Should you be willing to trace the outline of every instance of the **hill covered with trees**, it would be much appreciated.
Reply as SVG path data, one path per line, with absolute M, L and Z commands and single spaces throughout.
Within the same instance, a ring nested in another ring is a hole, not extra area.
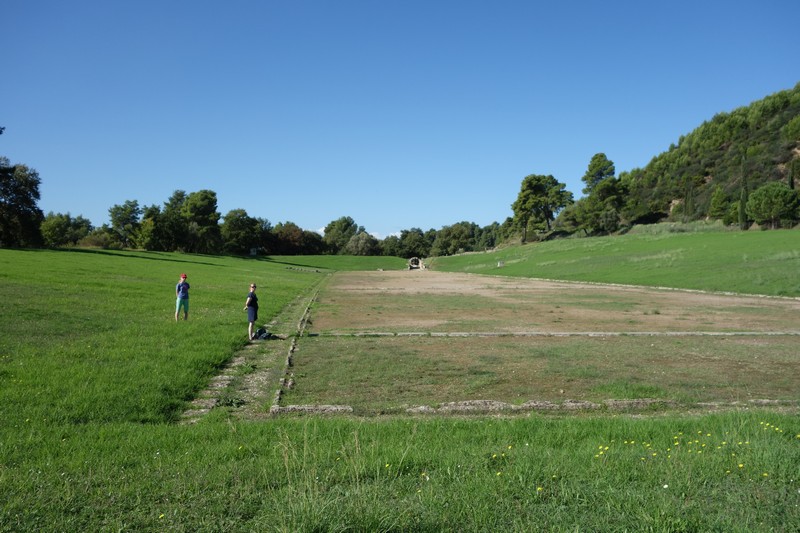
M 583 231 L 588 234 L 612 233 L 622 228 L 665 220 L 689 221 L 708 218 L 723 220 L 726 224 L 738 223 L 745 229 L 751 222 L 768 223 L 773 227 L 797 223 L 796 183 L 800 178 L 800 82 L 792 89 L 779 92 L 730 112 L 719 113 L 680 139 L 666 151 L 656 156 L 643 168 L 638 168 L 615 175 L 613 163 L 602 152 L 594 155 L 584 178 L 586 196 L 566 207 L 559 215 L 556 227 L 566 232 Z M 796 205 L 771 206 L 773 213 L 763 213 L 770 208 L 755 205 L 747 206 L 751 193 L 775 182 L 784 184 L 794 194 L 773 186 L 772 193 L 781 197 L 773 203 Z

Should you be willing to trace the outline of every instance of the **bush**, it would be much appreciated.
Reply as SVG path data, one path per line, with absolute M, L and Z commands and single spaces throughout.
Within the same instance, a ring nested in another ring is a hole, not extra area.
M 78 246 L 90 248 L 115 249 L 120 249 L 122 248 L 121 244 L 114 239 L 111 235 L 101 229 L 98 229 L 78 241 Z

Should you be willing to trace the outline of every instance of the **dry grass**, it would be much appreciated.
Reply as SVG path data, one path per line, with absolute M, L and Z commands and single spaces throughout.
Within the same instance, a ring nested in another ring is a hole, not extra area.
M 800 303 L 793 299 L 764 298 L 615 286 L 548 282 L 420 271 L 416 272 L 337 273 L 320 293 L 312 314 L 312 337 L 302 338 L 294 358 L 295 388 L 285 394 L 281 404 L 345 404 L 362 413 L 398 412 L 416 406 L 436 406 L 449 402 L 494 400 L 517 405 L 527 402 L 602 401 L 608 399 L 657 398 L 686 405 L 701 402 L 740 402 L 765 398 L 795 401 L 800 379 L 795 371 L 797 334 L 793 329 Z
M 687 404 L 699 402 L 743 402 L 756 399 L 796 399 L 796 391 L 800 389 L 800 376 L 796 371 L 796 338 L 780 336 L 763 339 L 728 337 L 614 337 L 320 337 L 303 339 L 295 358 L 296 388 L 285 396 L 285 402 L 292 404 L 346 404 L 362 412 L 394 412 L 421 405 L 436 406 L 450 401 L 492 400 L 516 404 L 533 401 L 563 402 L 567 399 L 598 402 L 608 399 L 656 398 Z
M 321 293 L 314 311 L 314 332 L 491 332 L 497 333 L 532 332 L 777 332 L 798 331 L 797 320 L 800 304 L 796 299 L 767 298 L 594 284 L 557 282 L 423 271 L 403 272 L 367 272 L 337 273 Z

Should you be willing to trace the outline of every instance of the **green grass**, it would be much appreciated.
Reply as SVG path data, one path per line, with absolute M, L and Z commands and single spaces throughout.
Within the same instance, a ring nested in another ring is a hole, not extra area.
M 6 311 L 0 314 L 0 357 L 4 382 L 1 408 L 11 414 L 25 412 L 36 418 L 69 423 L 129 421 L 134 422 L 166 422 L 175 420 L 185 404 L 246 340 L 247 322 L 242 309 L 251 280 L 259 282 L 262 318 L 268 319 L 322 277 L 318 274 L 293 270 L 265 261 L 157 254 L 111 252 L 0 251 L 0 256 L 0 296 Z M 190 321 L 175 323 L 175 284 L 182 271 L 188 272 L 190 285 Z
M 800 429 L 796 414 L 756 410 L 696 416 L 676 414 L 644 418 L 592 415 L 452 418 L 418 417 L 241 419 L 225 408 L 216 409 L 194 426 L 173 423 L 189 401 L 245 343 L 246 322 L 242 307 L 249 282 L 258 282 L 264 323 L 299 304 L 331 270 L 404 268 L 405 261 L 394 258 L 281 258 L 245 259 L 138 252 L 39 251 L 0 250 L 0 531 L 457 531 L 518 530 L 796 531 L 800 525 Z M 174 322 L 174 287 L 180 272 L 187 272 L 192 287 L 190 321 Z M 780 246 L 772 254 L 785 271 L 797 262 L 793 249 Z M 638 394 L 658 392 L 654 384 L 611 383 L 609 391 L 629 389 Z M 469 376 L 477 382 L 491 377 L 476 366 Z M 592 375 L 575 371 L 575 379 L 593 379 Z M 776 278 L 764 284 L 780 292 Z M 784 291 L 796 291 L 796 276 Z M 485 353 L 483 363 L 497 362 Z
M 40 426 L 33 420 L 15 431 L 20 437 L 2 447 L 0 528 L 6 531 L 70 531 L 93 530 L 154 531 L 304 531 L 337 530 L 384 531 L 578 531 L 795 531 L 800 523 L 798 505 L 800 442 L 796 417 L 770 413 L 730 413 L 700 417 L 633 419 L 624 418 L 424 419 L 357 420 L 349 419 L 278 419 L 265 423 L 230 422 L 220 413 L 195 426 L 139 426 L 135 424 Z
M 800 297 L 800 230 L 773 231 L 630 234 L 622 236 L 556 240 L 503 249 L 493 252 L 436 258 L 427 262 L 430 267 L 442 271 L 463 271 L 484 274 L 681 288 Z
M 797 400 L 800 387 L 800 375 L 794 371 L 797 365 L 797 336 L 780 336 L 764 338 L 619 336 L 602 338 L 574 337 L 476 337 L 449 338 L 380 336 L 376 337 L 314 337 L 301 339 L 293 369 L 298 384 L 283 397 L 286 405 L 323 404 L 350 405 L 358 414 L 370 416 L 389 413 L 402 413 L 412 406 L 438 407 L 447 401 L 490 400 L 516 405 L 531 401 L 548 401 L 561 405 L 566 399 L 601 403 L 610 399 L 658 399 L 674 402 L 685 409 L 702 402 L 741 403 L 759 399 Z

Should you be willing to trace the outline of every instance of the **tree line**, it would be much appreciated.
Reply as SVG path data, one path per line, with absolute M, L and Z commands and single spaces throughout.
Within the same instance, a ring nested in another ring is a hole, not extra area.
M 800 198 L 796 187 L 800 177 L 800 82 L 791 90 L 780 92 L 729 113 L 719 113 L 652 160 L 646 167 L 616 174 L 615 164 L 602 152 L 591 157 L 583 178 L 583 196 L 577 200 L 553 175 L 530 174 L 522 179 L 518 195 L 511 204 L 512 216 L 484 227 L 464 221 L 437 229 L 409 228 L 379 241 L 347 215 L 329 223 L 322 234 L 303 229 L 292 222 L 272 223 L 266 219 L 251 216 L 243 209 L 233 209 L 223 216 L 218 210 L 216 192 L 207 189 L 188 193 L 177 189 L 163 205 L 140 206 L 136 199 L 109 208 L 110 223 L 97 228 L 81 216 L 51 212 L 46 215 L 38 208 L 40 178 L 35 170 L 23 164 L 11 164 L 8 158 L 0 157 L 0 247 L 83 246 L 244 255 L 255 253 L 280 255 L 325 254 L 380 255 L 407 257 L 428 257 L 491 249 L 505 242 L 523 242 L 574 234 L 585 236 L 613 234 L 625 231 L 634 225 L 668 221 L 720 220 L 726 225 L 747 229 L 754 224 L 771 229 L 795 226 L 800 218 Z
M 217 194 L 210 189 L 191 192 L 177 190 L 161 205 L 140 206 L 137 200 L 129 200 L 109 208 L 110 223 L 96 228 L 85 217 L 53 212 L 44 215 L 38 207 L 40 179 L 36 171 L 24 165 L 11 165 L 7 158 L 0 157 L 0 247 L 59 247 L 80 246 L 110 249 L 134 248 L 155 251 L 177 251 L 190 253 L 248 255 L 254 254 L 293 255 L 343 254 L 368 256 L 431 257 L 491 249 L 505 242 L 523 242 L 578 232 L 587 235 L 611 234 L 623 228 L 626 183 L 615 176 L 614 163 L 601 153 L 593 155 L 583 179 L 585 196 L 576 201 L 565 185 L 550 175 L 528 175 L 522 181 L 519 194 L 511 206 L 513 215 L 500 224 L 496 222 L 484 227 L 465 221 L 435 229 L 410 228 L 380 240 L 368 233 L 348 215 L 329 222 L 322 233 L 302 229 L 292 221 L 273 224 L 267 219 L 251 216 L 243 209 L 234 209 L 222 216 L 217 207 Z M 718 184 L 710 201 L 708 218 L 717 218 L 745 229 L 753 222 L 769 228 L 792 226 L 800 217 L 800 201 L 794 179 L 800 165 L 793 164 L 786 181 L 771 181 L 751 192 L 745 187 L 736 203 L 727 199 Z M 674 209 L 684 217 L 684 210 Z
M 602 152 L 594 156 L 583 179 L 585 197 L 564 209 L 559 216 L 558 229 L 567 232 L 581 232 L 591 235 L 613 233 L 633 226 L 666 220 L 683 222 L 714 219 L 746 229 L 755 223 L 768 228 L 791 227 L 798 221 L 796 185 L 800 176 L 800 82 L 793 89 L 781 91 L 727 113 L 719 113 L 655 157 L 646 166 L 616 175 L 613 163 Z
M 519 196 L 513 205 L 515 225 L 524 242 L 532 235 L 536 238 L 573 234 L 592 236 L 623 232 L 635 225 L 669 221 L 719 220 L 726 225 L 747 229 L 756 224 L 765 229 L 793 227 L 800 219 L 797 184 L 800 179 L 800 82 L 793 89 L 779 92 L 728 113 L 719 113 L 669 147 L 667 151 L 654 157 L 647 166 L 616 174 L 615 164 L 603 153 L 593 155 L 582 179 L 584 196 L 577 200 L 552 176 L 531 175 L 524 179 Z
M 82 216 L 50 212 L 45 215 L 38 207 L 40 178 L 35 170 L 23 164 L 12 165 L 6 157 L 0 157 L 0 247 L 97 247 L 107 249 L 133 248 L 154 251 L 177 251 L 190 253 L 248 255 L 254 254 L 292 255 L 346 254 L 351 255 L 383 255 L 405 257 L 426 257 L 489 249 L 507 239 L 512 231 L 510 222 L 504 226 L 494 223 L 483 228 L 472 222 L 461 222 L 438 229 L 410 228 L 380 240 L 368 233 L 350 217 L 344 216 L 329 223 L 322 234 L 303 229 L 293 222 L 281 222 L 274 225 L 267 219 L 251 216 L 243 209 L 233 209 L 223 216 L 218 210 L 216 193 L 210 189 L 191 192 L 177 190 L 161 205 L 141 206 L 137 200 L 129 200 L 109 208 L 109 223 L 98 227 Z

